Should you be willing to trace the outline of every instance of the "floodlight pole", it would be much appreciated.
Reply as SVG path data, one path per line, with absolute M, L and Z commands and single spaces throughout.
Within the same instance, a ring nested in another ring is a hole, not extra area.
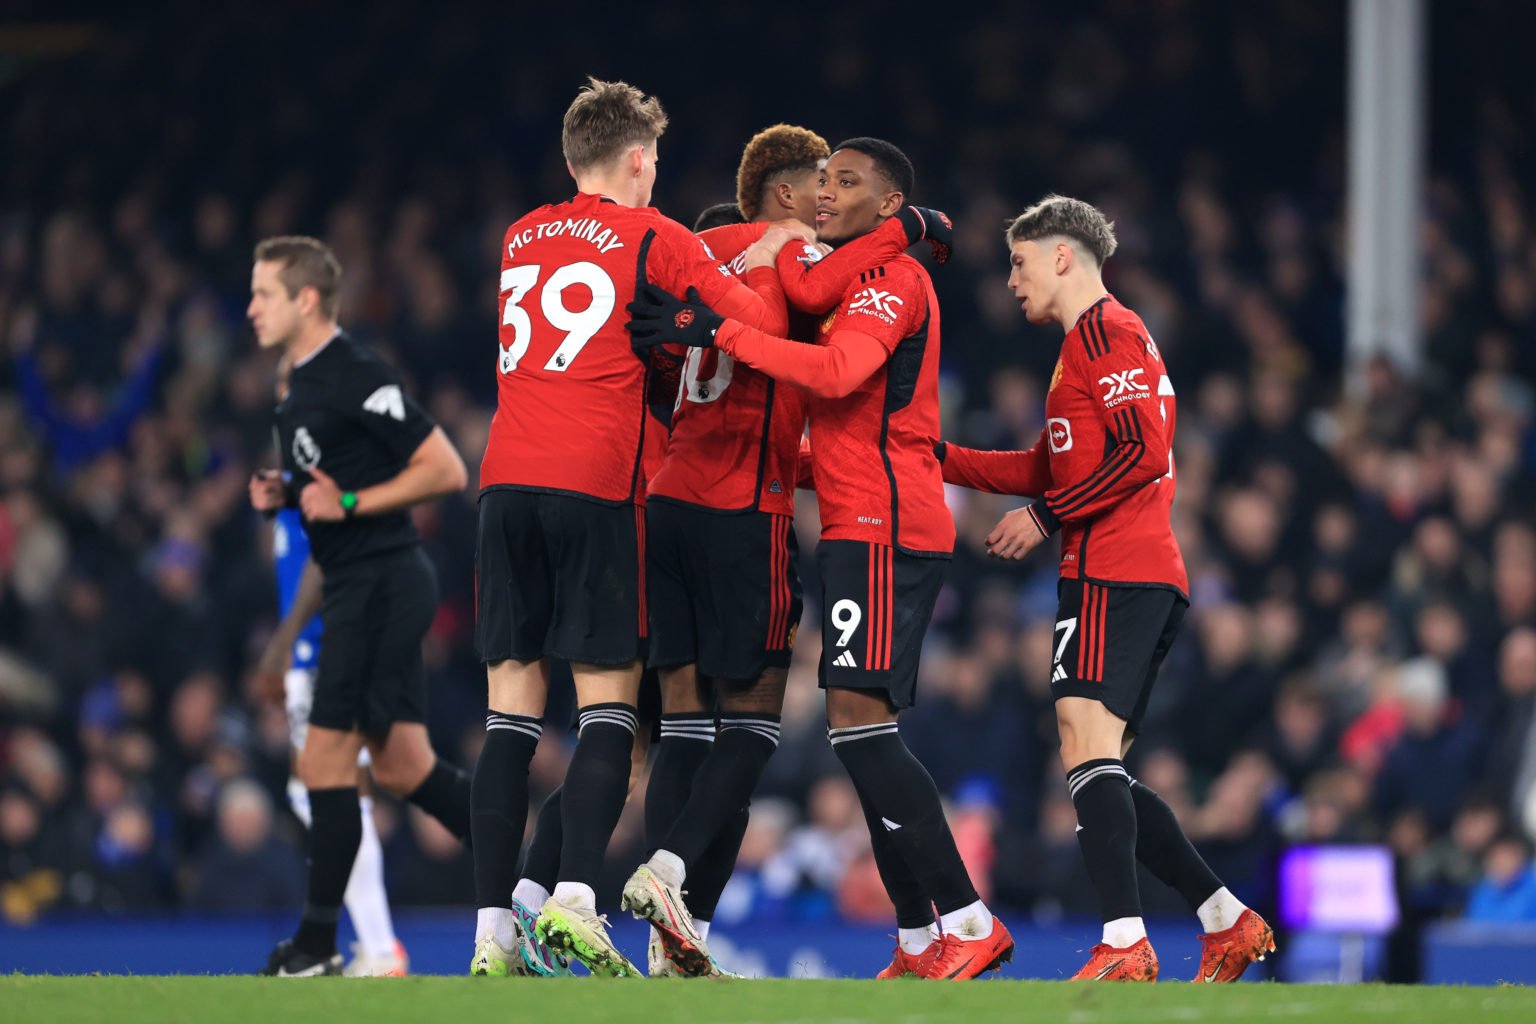
M 1418 223 L 1422 207 L 1426 105 L 1425 6 L 1423 0 L 1351 0 L 1348 45 L 1348 251 L 1346 349 L 1347 377 L 1351 394 L 1360 397 L 1366 364 L 1377 354 L 1387 355 L 1404 375 L 1416 376 L 1421 364 L 1422 339 L 1418 308 L 1420 253 Z

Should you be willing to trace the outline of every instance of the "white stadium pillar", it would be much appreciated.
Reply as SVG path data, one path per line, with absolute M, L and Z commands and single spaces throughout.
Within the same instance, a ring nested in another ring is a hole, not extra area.
M 1374 354 L 1386 353 L 1404 373 L 1414 377 L 1420 368 L 1422 343 L 1418 311 L 1419 256 L 1418 223 L 1422 206 L 1426 109 L 1424 0 L 1351 0 L 1348 47 L 1348 236 L 1346 362 L 1352 392 L 1358 394 L 1364 365 Z

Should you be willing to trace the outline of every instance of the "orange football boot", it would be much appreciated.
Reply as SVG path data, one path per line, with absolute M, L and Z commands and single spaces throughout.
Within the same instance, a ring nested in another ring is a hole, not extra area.
M 898 944 L 891 964 L 876 975 L 876 980 L 890 980 L 912 976 L 923 977 L 930 962 L 938 955 L 941 944 L 939 940 L 935 940 L 919 954 L 910 954 Z
M 969 939 L 953 934 L 942 935 L 938 943 L 936 954 L 927 964 L 920 976 L 932 980 L 969 980 L 989 971 L 999 970 L 1002 964 L 1011 961 L 1014 949 L 1014 942 L 1006 926 L 994 915 L 991 934 L 982 939 Z
M 1263 918 L 1249 909 L 1244 909 L 1232 926 L 1219 932 L 1200 936 L 1202 947 L 1199 972 L 1193 980 L 1197 983 L 1224 983 L 1237 981 L 1251 963 L 1262 960 L 1276 948 L 1273 930 Z
M 1149 940 L 1144 937 L 1130 947 L 1117 948 L 1101 943 L 1094 946 L 1088 961 L 1071 980 L 1090 980 L 1141 982 L 1156 982 L 1159 972 L 1159 962 Z

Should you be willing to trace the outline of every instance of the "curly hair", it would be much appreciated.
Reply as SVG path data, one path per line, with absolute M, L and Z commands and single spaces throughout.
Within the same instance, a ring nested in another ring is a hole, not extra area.
M 1022 241 L 1033 241 L 1049 237 L 1065 237 L 1077 243 L 1090 254 L 1100 267 L 1116 251 L 1118 244 L 1113 225 L 1100 210 L 1088 203 L 1078 199 L 1051 194 L 1030 207 L 1012 221 L 1006 229 L 1006 237 L 1009 245 Z
M 829 156 L 830 150 L 825 138 L 805 128 L 786 124 L 777 124 L 758 133 L 746 144 L 739 166 L 737 180 L 737 199 L 739 208 L 748 221 L 755 220 L 762 210 L 764 190 L 774 178 L 784 173 L 814 169 Z

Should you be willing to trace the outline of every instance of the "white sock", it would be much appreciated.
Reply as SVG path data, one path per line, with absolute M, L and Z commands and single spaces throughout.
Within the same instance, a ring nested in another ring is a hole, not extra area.
M 681 888 L 686 876 L 686 868 L 681 858 L 667 850 L 657 850 L 648 861 L 648 866 L 665 881 L 672 886 Z
M 1204 901 L 1196 911 L 1203 927 L 1208 934 L 1225 930 L 1235 925 L 1239 917 L 1246 908 L 1224 885 Z
M 493 937 L 504 950 L 512 950 L 516 948 L 516 939 L 513 914 L 509 908 L 479 908 L 477 912 L 476 937 L 477 943 L 487 936 Z
M 363 950 L 372 957 L 387 957 L 395 955 L 396 943 L 384 880 L 384 865 L 381 845 L 372 813 L 373 805 L 371 797 L 361 795 L 362 838 L 344 896 L 344 902 Z
M 1102 943 L 1116 949 L 1124 949 L 1134 945 L 1147 935 L 1142 917 L 1125 917 L 1106 922 L 1103 926 Z
M 513 892 L 513 897 L 536 916 L 550 897 L 550 891 L 527 877 L 519 880 Z
M 706 920 L 695 919 L 694 923 L 701 938 L 707 939 L 710 926 L 710 922 Z
M 297 777 L 290 777 L 287 786 L 287 795 L 290 806 L 296 816 L 307 831 L 312 825 L 312 818 L 307 788 Z
M 911 955 L 919 955 L 929 947 L 940 935 L 939 928 L 935 923 L 922 928 L 899 928 L 898 933 L 899 944 L 903 951 Z
M 569 907 L 595 912 L 595 892 L 591 886 L 583 883 L 569 882 L 558 882 L 552 895 L 555 899 Z
M 971 904 L 940 916 L 939 926 L 943 934 L 960 936 L 966 939 L 982 939 L 991 935 L 993 924 L 993 916 L 980 899 Z

